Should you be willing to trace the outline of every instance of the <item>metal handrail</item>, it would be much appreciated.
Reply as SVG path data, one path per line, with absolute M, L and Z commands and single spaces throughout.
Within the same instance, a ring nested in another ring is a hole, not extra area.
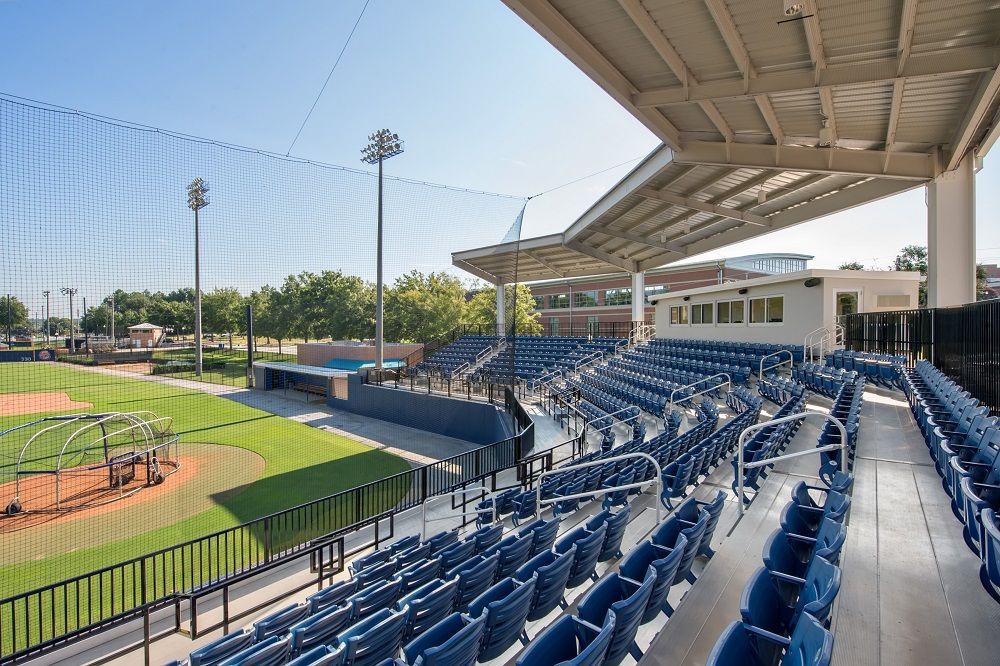
M 828 414 L 817 412 L 802 412 L 750 426 L 741 431 L 738 441 L 737 466 L 737 473 L 739 514 L 742 518 L 744 511 L 743 503 L 744 491 L 744 470 L 773 464 L 779 461 L 842 448 L 844 452 L 841 457 L 841 471 L 847 472 L 847 431 L 841 420 Z M 803 451 L 786 454 L 760 461 L 745 463 L 744 458 L 744 446 L 747 434 L 768 427 L 791 421 L 804 419 L 809 417 L 820 417 L 827 421 L 833 422 L 840 432 L 841 440 L 839 444 L 832 444 Z
M 583 358 L 578 360 L 574 365 L 574 372 L 578 371 L 581 366 L 592 361 L 594 361 L 596 356 L 598 360 L 603 359 L 604 355 L 603 352 L 596 351 Z
M 553 369 L 547 373 L 530 381 L 528 385 L 530 390 L 534 391 L 542 385 L 553 380 L 557 376 L 561 376 L 561 369 Z
M 674 404 L 674 396 L 677 392 L 692 388 L 717 377 L 725 377 L 726 381 L 690 395 L 685 398 L 689 400 L 693 398 L 718 389 L 723 385 L 727 385 L 731 388 L 732 382 L 729 373 L 718 373 L 702 379 L 687 385 L 674 389 L 669 396 L 669 404 L 666 413 L 672 412 Z
M 808 333 L 804 338 L 803 351 L 803 360 L 806 361 L 812 362 L 812 351 L 817 343 L 814 339 L 814 336 L 819 333 L 829 334 L 830 332 L 826 326 L 822 326 Z M 822 344 L 822 339 L 818 342 Z
M 538 477 L 536 489 L 536 504 L 539 508 L 539 513 L 543 504 L 550 504 L 560 501 L 589 498 L 597 494 L 603 494 L 636 488 L 640 488 L 652 482 L 656 488 L 656 510 L 657 524 L 661 519 L 661 510 L 659 498 L 661 493 L 662 473 L 659 463 L 651 455 L 637 452 L 624 454 L 598 460 L 580 463 L 542 472 Z M 654 479 L 608 488 L 600 488 L 595 491 L 542 499 L 541 494 L 542 483 L 545 476 L 556 473 L 562 473 L 572 469 L 579 469 L 604 465 L 611 462 L 642 457 L 652 463 L 656 471 Z
M 483 486 L 478 486 L 473 488 L 458 490 L 439 494 L 428 498 L 421 504 L 422 512 L 422 526 L 421 533 L 423 539 L 426 539 L 426 527 L 428 522 L 446 520 L 456 517 L 464 517 L 470 515 L 481 515 L 483 510 L 468 511 L 457 514 L 457 516 L 453 514 L 446 516 L 427 518 L 427 504 L 433 500 L 460 495 L 464 496 L 471 493 L 480 492 L 484 492 L 484 502 L 487 497 L 492 504 L 493 508 L 492 514 L 493 518 L 491 522 L 497 522 L 496 500 L 494 492 Z
M 758 377 L 763 380 L 763 370 L 764 360 L 772 356 L 778 356 L 784 353 L 789 355 L 788 363 L 790 367 L 794 367 L 794 357 L 791 351 L 786 349 L 784 349 L 771 353 L 760 358 Z M 786 362 L 778 362 L 780 363 L 770 366 L 769 365 L 769 370 L 779 367 Z
M 587 426 L 596 421 L 606 418 L 612 418 L 612 422 L 607 426 L 600 428 L 594 428 L 593 432 L 602 432 L 616 425 L 613 417 L 621 413 L 634 409 L 638 410 L 636 414 L 626 419 L 618 419 L 618 422 L 624 424 L 641 417 L 641 410 L 635 406 L 631 405 L 609 414 L 607 412 L 604 416 L 595 418 L 587 421 Z

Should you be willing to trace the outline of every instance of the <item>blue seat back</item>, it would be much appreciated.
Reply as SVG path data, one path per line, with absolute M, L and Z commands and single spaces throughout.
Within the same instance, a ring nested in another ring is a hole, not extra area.
M 352 607 L 348 605 L 330 607 L 316 614 L 302 620 L 290 628 L 291 640 L 291 646 L 293 654 L 299 654 L 310 651 L 317 646 L 330 643 L 352 620 Z
M 600 582 L 591 589 L 578 604 L 578 614 L 581 619 L 597 626 L 601 626 L 609 615 L 614 615 L 616 625 L 611 643 L 606 654 L 604 663 L 610 666 L 616 666 L 629 651 L 646 610 L 656 578 L 656 572 L 649 568 L 641 584 L 620 577 L 618 573 L 613 573 L 602 578 Z
M 213 666 L 250 646 L 253 642 L 253 633 L 248 631 L 237 631 L 226 635 L 206 645 L 191 652 L 188 660 L 191 666 Z
M 288 662 L 288 666 L 343 666 L 345 657 L 345 650 L 339 646 L 335 647 L 323 645 L 312 649 L 307 652 L 302 654 Z
M 468 613 L 470 617 L 485 617 L 485 631 L 478 659 L 483 662 L 498 657 L 516 642 L 522 631 L 530 611 L 534 595 L 536 579 L 534 577 L 523 583 L 517 582 L 510 578 L 503 579 L 474 600 L 469 606 Z
M 358 588 L 357 581 L 351 579 L 345 581 L 339 582 L 319 591 L 313 593 L 306 598 L 306 604 L 309 610 L 309 614 L 313 615 L 331 607 L 342 604 L 347 598 L 356 593 Z
M 368 618 L 349 627 L 337 637 L 337 642 L 343 645 L 345 652 L 345 662 L 355 666 L 373 666 L 398 654 L 402 643 L 406 617 L 403 613 L 383 609 Z
M 564 615 L 538 635 L 516 661 L 516 666 L 599 666 L 603 664 L 614 633 L 615 619 L 614 614 L 608 614 L 600 631 L 596 632 L 572 615 Z
M 421 634 L 429 629 L 435 624 L 453 612 L 458 594 L 458 580 L 454 579 L 447 582 L 435 579 L 408 594 L 397 602 L 396 609 L 406 614 L 406 625 L 403 636 L 408 640 Z
M 791 636 L 789 645 L 781 662 L 782 666 L 829 666 L 832 660 L 833 642 L 833 635 L 823 627 L 821 623 L 809 615 L 803 615 L 796 624 Z
M 597 561 L 601 553 L 608 525 L 603 524 L 591 533 L 584 527 L 578 527 L 563 536 L 555 545 L 556 552 L 563 553 L 575 546 L 576 553 L 569 580 L 567 582 L 567 587 L 575 587 L 588 579 L 594 572 Z
M 526 562 L 531 554 L 534 541 L 534 533 L 522 536 L 512 535 L 507 537 L 498 544 L 493 552 L 498 553 L 500 557 L 498 569 L 496 576 L 497 580 L 512 576 L 517 569 Z
M 467 619 L 458 613 L 453 613 L 416 639 L 404 646 L 403 651 L 407 663 L 413 666 L 467 666 L 475 663 L 484 634 L 485 618 Z
M 458 534 L 457 530 L 449 530 L 441 532 L 430 537 L 426 541 L 431 547 L 431 555 L 434 556 L 458 542 Z
M 498 524 L 481 527 L 471 534 L 466 538 L 475 541 L 476 553 L 482 553 L 499 542 L 503 535 L 503 525 Z
M 590 519 L 586 524 L 587 529 L 593 531 L 601 524 L 606 525 L 605 538 L 597 561 L 603 562 L 620 555 L 620 548 L 631 512 L 631 507 L 627 505 L 615 513 L 605 510 Z
M 675 578 L 675 584 L 686 578 L 690 572 L 695 558 L 701 546 L 702 541 L 708 525 L 708 511 L 701 510 L 697 521 L 692 525 L 681 530 L 680 534 L 687 538 L 687 542 Z
M 547 520 L 539 519 L 529 524 L 520 530 L 518 534 L 523 535 L 528 533 L 532 533 L 534 538 L 531 555 L 534 556 L 545 550 L 551 548 L 558 534 L 560 521 L 555 518 Z
M 405 594 L 420 587 L 429 581 L 438 577 L 442 570 L 441 565 L 442 561 L 440 557 L 436 557 L 427 561 L 415 562 L 397 573 L 396 578 L 401 582 L 401 593 Z
M 469 539 L 453 545 L 447 548 L 439 553 L 442 561 L 442 569 L 447 571 L 461 564 L 476 554 L 476 541 Z
M 360 589 L 364 589 L 376 585 L 385 581 L 392 577 L 396 572 L 398 568 L 398 564 L 395 559 L 391 559 L 382 563 L 371 565 L 356 573 L 354 577 L 357 581 Z
M 364 590 L 353 595 L 344 602 L 351 605 L 354 619 L 362 619 L 379 610 L 387 608 L 396 602 L 401 592 L 401 581 L 396 578 L 380 585 Z
M 292 604 L 272 613 L 257 621 L 253 625 L 254 642 L 261 642 L 272 636 L 276 636 L 286 633 L 287 629 L 309 615 L 309 607 L 305 605 Z
M 290 637 L 286 635 L 281 637 L 274 635 L 230 657 L 221 663 L 220 666 L 279 666 L 286 663 L 290 655 Z
M 570 550 L 562 554 L 558 554 L 548 551 L 540 553 L 528 561 L 517 570 L 515 577 L 523 582 L 535 576 L 535 593 L 528 619 L 535 620 L 545 616 L 558 605 L 563 596 L 575 558 L 575 544 Z
M 493 583 L 499 563 L 499 555 L 495 553 L 489 556 L 479 555 L 471 559 L 451 572 L 458 577 L 458 595 L 455 605 L 456 610 L 464 612 L 467 608 L 469 603 L 481 594 Z
M 667 597 L 672 586 L 687 543 L 686 537 L 680 535 L 675 549 L 671 550 L 656 545 L 649 541 L 644 542 L 631 550 L 622 561 L 619 570 L 622 576 L 638 583 L 645 578 L 647 570 L 652 569 L 657 575 L 642 622 L 648 622 L 655 618 L 661 610 L 668 612 Z

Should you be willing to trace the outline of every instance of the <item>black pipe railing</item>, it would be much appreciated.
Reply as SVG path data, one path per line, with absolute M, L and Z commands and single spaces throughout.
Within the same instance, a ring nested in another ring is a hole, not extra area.
M 863 313 L 844 316 L 841 321 L 845 329 L 845 346 L 852 350 L 906 356 L 910 365 L 921 359 L 927 359 L 991 409 L 994 414 L 1000 414 L 1000 300 L 990 300 L 954 307 L 873 313 Z
M 533 425 L 509 387 L 504 387 L 504 403 L 519 429 L 511 438 L 262 517 L 255 520 L 0 600 L 0 662 L 13 663 L 137 618 L 151 612 L 175 604 L 179 623 L 179 602 L 220 590 L 253 574 L 317 551 L 334 539 L 390 517 L 397 512 L 420 505 L 426 498 L 486 479 L 508 469 L 517 468 L 524 451 L 529 451 L 533 442 Z M 192 616 L 192 627 L 196 627 L 197 618 Z

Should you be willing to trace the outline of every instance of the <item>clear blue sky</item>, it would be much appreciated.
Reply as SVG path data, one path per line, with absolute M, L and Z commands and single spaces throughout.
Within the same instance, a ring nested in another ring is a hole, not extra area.
M 372 1 L 351 43 L 292 155 L 361 169 L 358 152 L 371 130 L 386 125 L 407 141 L 407 152 L 388 164 L 392 174 L 468 188 L 526 196 L 647 153 L 657 143 L 653 136 L 546 42 L 496 0 Z M 280 3 L 255 1 L 167 2 L 0 0 L 0 91 L 176 131 L 284 153 L 359 13 L 364 0 Z M 773 250 L 815 253 L 815 266 L 832 266 L 849 259 L 886 267 L 901 245 L 926 242 L 924 193 L 922 189 L 730 248 L 704 257 Z M 532 201 L 527 208 L 523 236 L 561 231 L 631 167 L 632 163 Z M 993 154 L 978 177 L 978 243 L 981 260 L 1000 261 L 1000 159 Z M 468 248 L 459 228 L 446 228 L 447 251 Z

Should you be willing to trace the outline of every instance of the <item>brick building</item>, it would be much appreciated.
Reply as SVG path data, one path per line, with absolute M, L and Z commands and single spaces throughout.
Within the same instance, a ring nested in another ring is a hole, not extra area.
M 632 316 L 632 281 L 629 274 L 622 273 L 593 277 L 573 278 L 562 280 L 529 283 L 546 335 L 628 335 Z M 652 295 L 807 269 L 806 264 L 813 256 L 791 253 L 770 253 L 706 261 L 672 266 L 645 271 L 645 320 L 652 323 L 654 310 L 647 300 Z

